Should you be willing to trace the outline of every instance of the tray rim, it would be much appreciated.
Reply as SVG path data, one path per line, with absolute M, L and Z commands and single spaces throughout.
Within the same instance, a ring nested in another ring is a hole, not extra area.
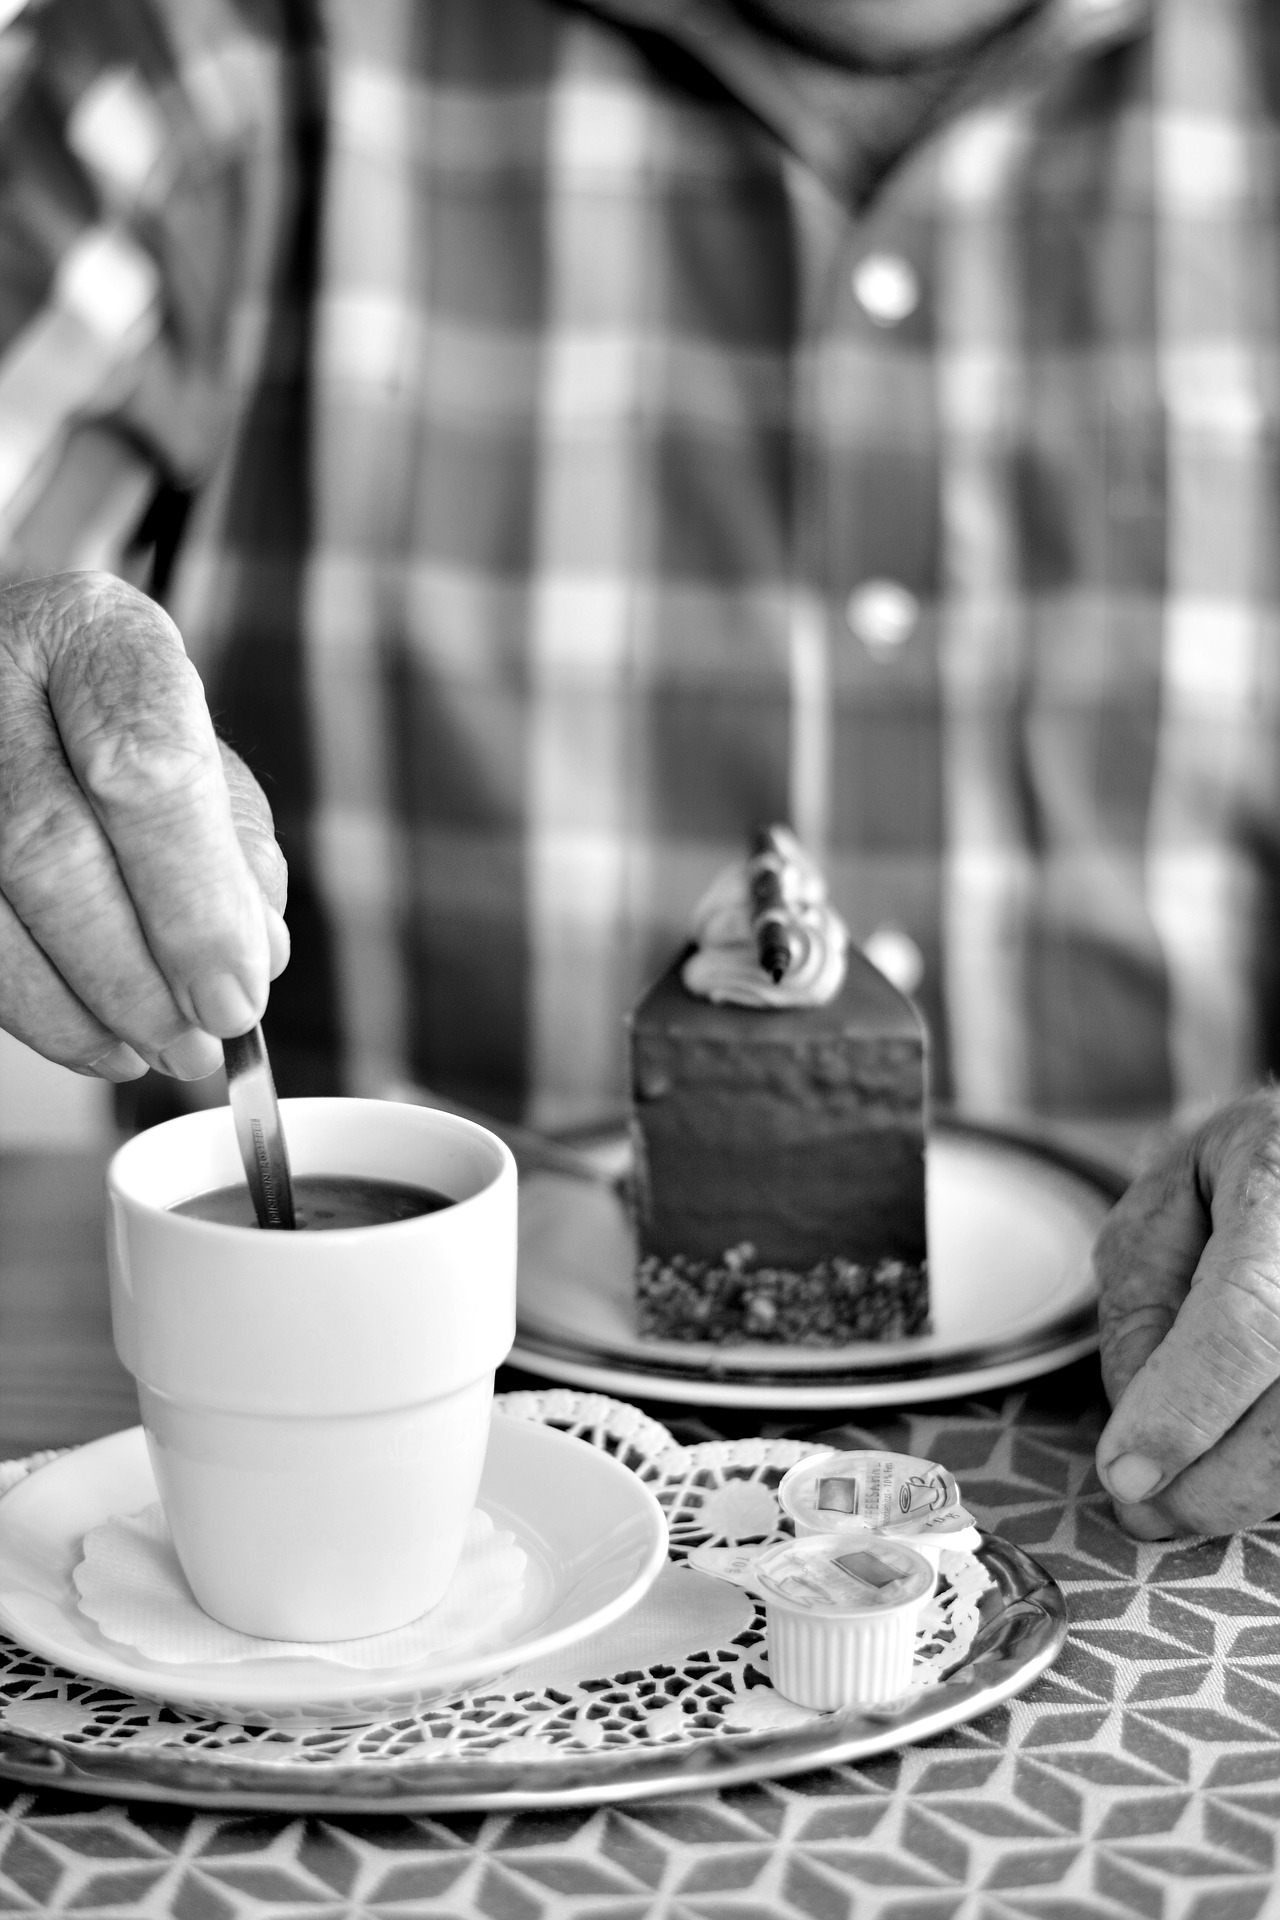
M 71 1734 L 40 1734 L 8 1727 L 0 1712 L 0 1775 L 19 1785 L 110 1799 L 155 1801 L 214 1811 L 258 1811 L 292 1815 L 374 1812 L 406 1814 L 574 1807 L 682 1794 L 789 1775 L 863 1759 L 923 1740 L 979 1716 L 1031 1685 L 1056 1659 L 1069 1630 L 1065 1597 L 1051 1575 L 1020 1547 L 993 1534 L 983 1534 L 980 1556 L 992 1574 L 998 1603 L 958 1668 L 899 1708 L 823 1717 L 801 1728 L 718 1735 L 640 1750 L 609 1748 L 569 1756 L 507 1760 L 462 1755 L 438 1763 L 409 1760 L 332 1767 L 323 1781 L 315 1763 L 257 1763 L 251 1758 L 150 1746 L 84 1749 Z M 644 1481 L 648 1470 L 678 1454 L 696 1468 L 707 1445 L 683 1448 L 657 1422 L 625 1403 L 555 1388 L 511 1395 L 511 1416 L 570 1430 L 613 1456 Z M 730 1450 L 794 1449 L 796 1441 L 711 1442 Z M 92 1679 L 45 1661 L 46 1670 L 95 1685 Z
M 984 1686 L 965 1671 L 976 1662 L 968 1656 L 959 1669 L 962 1679 L 945 1678 L 901 1714 L 841 1714 L 808 1728 L 700 1740 L 639 1755 L 610 1750 L 565 1761 L 523 1762 L 517 1785 L 459 1786 L 378 1794 L 374 1768 L 365 1768 L 365 1785 L 354 1791 L 308 1791 L 303 1767 L 299 1786 L 286 1791 L 263 1786 L 220 1788 L 192 1785 L 187 1776 L 210 1772 L 224 1763 L 187 1757 L 184 1764 L 149 1748 L 127 1766 L 128 1749 L 106 1753 L 95 1766 L 77 1766 L 77 1751 L 63 1739 L 9 1732 L 0 1721 L 0 1775 L 21 1785 L 112 1798 L 179 1804 L 200 1810 L 333 1814 L 368 1812 L 414 1814 L 575 1807 L 717 1789 L 854 1762 L 927 1739 L 985 1713 L 1031 1685 L 1056 1659 L 1069 1631 L 1065 1598 L 1054 1580 L 1031 1556 L 997 1536 L 984 1534 L 979 1558 L 1013 1594 L 994 1623 L 1010 1638 L 1033 1642 L 1020 1660 L 1000 1659 L 997 1677 Z M 481 1760 L 457 1771 L 493 1778 L 501 1766 Z M 553 1785 L 533 1779 L 537 1772 L 562 1776 Z M 236 1762 L 236 1773 L 252 1774 L 252 1767 Z M 379 1770 L 394 1783 L 395 1765 Z

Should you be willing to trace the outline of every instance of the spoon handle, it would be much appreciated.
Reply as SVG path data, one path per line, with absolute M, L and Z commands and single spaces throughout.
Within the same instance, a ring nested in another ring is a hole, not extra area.
M 260 1228 L 290 1230 L 296 1227 L 292 1181 L 275 1088 L 260 1024 L 242 1036 L 223 1041 L 230 1102 L 242 1161 Z

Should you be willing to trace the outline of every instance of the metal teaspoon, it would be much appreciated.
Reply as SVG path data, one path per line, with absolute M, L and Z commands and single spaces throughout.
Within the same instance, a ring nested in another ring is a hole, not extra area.
M 222 1041 L 231 1106 L 240 1152 L 260 1229 L 294 1230 L 296 1224 L 291 1174 L 272 1074 L 260 1024 L 243 1036 Z

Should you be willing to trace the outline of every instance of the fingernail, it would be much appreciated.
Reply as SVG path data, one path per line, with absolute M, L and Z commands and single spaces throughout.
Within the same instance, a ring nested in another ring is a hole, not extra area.
M 160 1054 L 160 1064 L 165 1072 L 180 1080 L 195 1080 L 205 1078 L 223 1065 L 222 1049 L 218 1041 L 208 1033 L 193 1029 L 184 1034 Z
M 1164 1477 L 1162 1468 L 1147 1458 L 1135 1453 L 1128 1453 L 1117 1457 L 1101 1471 L 1110 1492 L 1118 1499 L 1126 1503 L 1139 1502 L 1152 1493 Z
M 130 1081 L 139 1078 L 149 1070 L 146 1061 L 127 1044 L 121 1043 L 112 1048 L 91 1063 L 88 1070 L 98 1077 L 117 1083 Z
M 191 998 L 198 1025 L 208 1033 L 229 1037 L 246 1033 L 259 1019 L 259 1011 L 238 979 L 228 972 L 207 976 L 194 983 L 191 989 Z
M 291 952 L 291 939 L 284 917 L 268 904 L 265 911 L 270 960 L 270 975 L 273 980 L 282 972 L 288 963 Z

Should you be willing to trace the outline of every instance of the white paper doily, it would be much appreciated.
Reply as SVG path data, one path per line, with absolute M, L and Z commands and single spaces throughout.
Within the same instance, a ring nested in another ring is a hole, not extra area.
M 540 1803 L 562 1797 L 593 1798 L 591 1764 L 606 1760 L 688 1764 L 700 1744 L 745 1742 L 744 1755 L 760 1754 L 761 1735 L 814 1735 L 786 1743 L 775 1770 L 796 1770 L 796 1755 L 847 1729 L 848 1716 L 816 1714 L 785 1702 L 770 1685 L 762 1608 L 747 1595 L 680 1568 L 693 1546 L 762 1541 L 786 1533 L 773 1492 L 786 1469 L 818 1447 L 788 1440 L 752 1439 L 682 1447 L 640 1410 L 600 1395 L 560 1388 L 502 1396 L 506 1415 L 552 1424 L 612 1453 L 647 1482 L 669 1517 L 671 1566 L 631 1616 L 547 1663 L 398 1719 L 356 1728 L 252 1728 L 203 1720 L 62 1672 L 0 1636 L 0 1772 L 95 1790 L 207 1803 L 351 1805 L 431 1802 L 431 1780 L 471 1782 L 459 1801 L 445 1795 L 440 1804 Z M 981 1627 L 989 1640 L 1010 1600 L 972 1556 L 946 1556 L 918 1646 L 913 1691 L 917 1702 L 951 1692 L 954 1702 L 937 1724 L 967 1717 L 1024 1685 L 1055 1658 L 1065 1627 L 1059 1593 L 1035 1565 L 1014 1550 L 1013 1586 L 1026 1591 L 1015 1607 L 1044 1616 L 1038 1636 L 1018 1627 L 1019 1654 L 971 1674 L 965 1663 Z M 870 1715 L 885 1727 L 873 1746 L 896 1744 L 890 1725 L 899 1719 L 906 1739 L 922 1737 L 896 1705 Z M 685 1579 L 704 1588 L 696 1605 L 681 1600 Z
M 479 1507 L 470 1515 L 460 1563 L 442 1600 L 431 1611 L 397 1629 L 355 1640 L 320 1643 L 262 1639 L 223 1625 L 202 1610 L 186 1582 L 159 1502 L 132 1514 L 118 1514 L 85 1536 L 83 1558 L 73 1573 L 81 1610 L 108 1639 L 133 1647 L 151 1661 L 179 1665 L 192 1661 L 231 1664 L 283 1657 L 324 1660 L 348 1669 L 371 1670 L 405 1664 L 431 1653 L 460 1650 L 498 1625 L 519 1607 L 527 1557 L 510 1533 L 499 1530 Z

